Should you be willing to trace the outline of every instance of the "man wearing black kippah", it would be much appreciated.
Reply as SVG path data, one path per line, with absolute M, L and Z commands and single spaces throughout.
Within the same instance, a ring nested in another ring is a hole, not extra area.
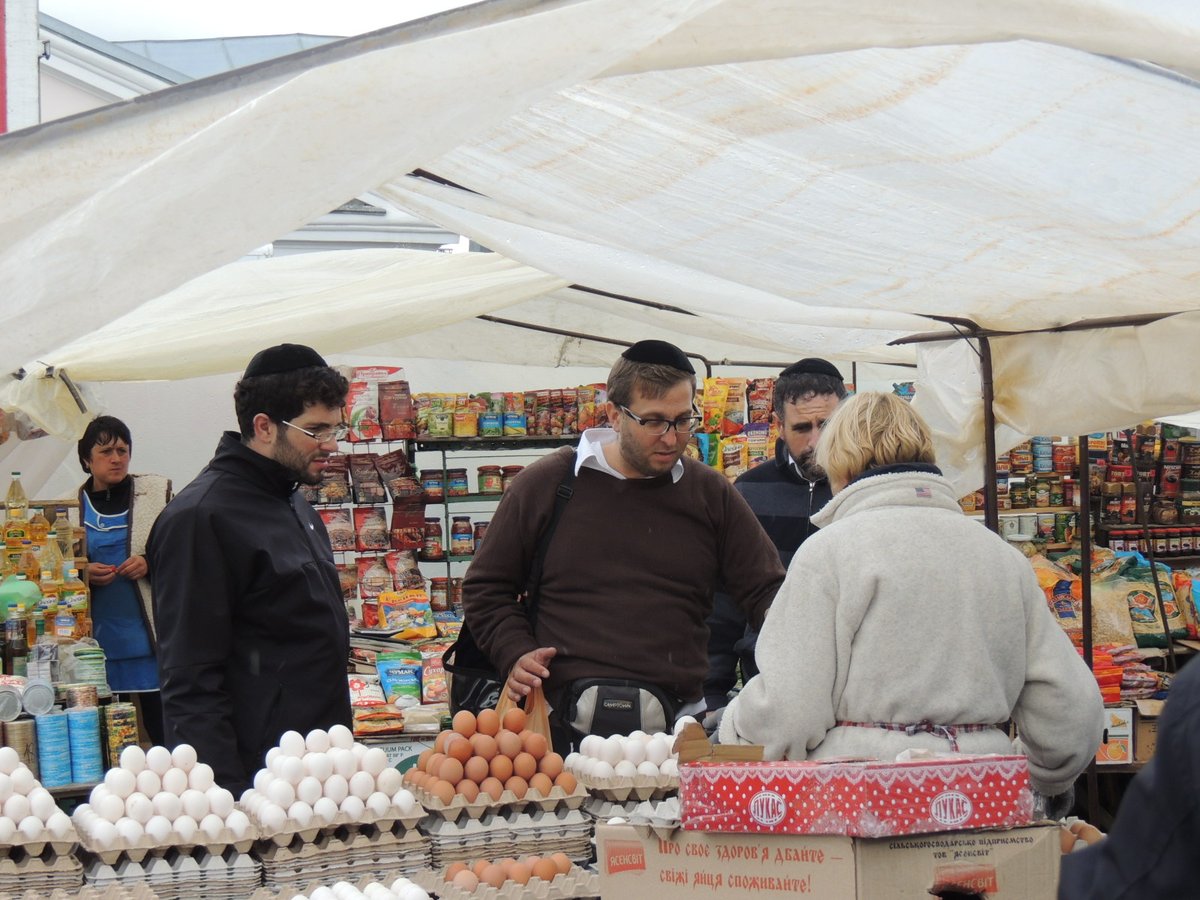
M 516 701 L 540 684 L 554 709 L 555 747 L 563 751 L 586 735 L 669 730 L 681 715 L 703 715 L 708 617 L 716 584 L 728 584 L 747 620 L 759 626 L 785 574 L 777 553 L 746 503 L 721 474 L 683 453 L 701 419 L 694 405 L 695 371 L 685 355 L 670 343 L 648 339 L 627 349 L 608 374 L 606 411 L 611 428 L 587 429 L 577 449 L 564 448 L 527 467 L 506 491 L 465 579 L 464 616 L 481 649 L 507 678 L 505 690 Z M 545 551 L 536 617 L 533 625 L 515 598 L 524 590 L 534 556 L 564 490 L 568 498 Z
M 192 744 L 200 760 L 212 766 L 217 783 L 238 795 L 245 788 L 283 732 L 351 724 L 347 681 L 348 621 L 327 532 L 319 516 L 296 490 L 298 483 L 317 484 L 346 429 L 341 418 L 348 382 L 311 347 L 284 343 L 255 354 L 235 388 L 234 401 L 240 432 L 225 432 L 209 465 L 167 505 L 152 529 L 148 548 L 159 649 L 158 658 L 167 745 Z
M 780 432 L 774 459 L 748 470 L 735 481 L 735 489 L 742 494 L 775 545 L 785 570 L 801 543 L 815 530 L 809 520 L 833 496 L 824 472 L 815 464 L 814 452 L 822 428 L 847 392 L 840 371 L 826 359 L 806 358 L 784 369 L 777 378 L 773 396 L 773 416 Z M 710 712 L 723 708 L 736 681 L 740 664 L 744 681 L 758 672 L 753 658 L 756 635 L 727 594 L 718 593 L 710 622 L 709 660 L 711 666 L 704 690 Z

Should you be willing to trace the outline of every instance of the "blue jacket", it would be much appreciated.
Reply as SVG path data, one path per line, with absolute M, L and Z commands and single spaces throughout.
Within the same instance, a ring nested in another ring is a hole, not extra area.
M 774 460 L 760 464 L 741 475 L 735 482 L 735 487 L 747 501 L 779 552 L 781 561 L 786 569 L 797 549 L 817 529 L 810 522 L 810 517 L 821 509 L 833 496 L 827 479 L 810 482 L 799 475 L 789 460 L 786 442 L 778 440 Z

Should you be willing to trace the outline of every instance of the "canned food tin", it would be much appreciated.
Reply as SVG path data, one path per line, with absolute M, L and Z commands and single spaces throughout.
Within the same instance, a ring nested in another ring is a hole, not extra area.
M 52 709 L 56 700 L 53 685 L 42 679 L 30 678 L 26 686 L 22 698 L 23 707 L 25 712 L 33 716 L 43 715 Z
M 36 718 L 37 750 L 40 767 L 40 780 L 43 786 L 49 788 L 71 784 L 71 765 L 68 720 L 65 712 L 56 710 Z
M 36 728 L 34 720 L 30 718 L 22 718 L 4 723 L 3 736 L 4 744 L 14 749 L 17 753 L 19 760 L 31 770 L 35 777 L 39 777 Z
M 117 702 L 103 707 L 102 720 L 106 753 L 106 768 L 112 768 L 118 766 L 121 752 L 125 747 L 139 744 L 137 711 L 133 704 Z
M 1056 513 L 1039 513 L 1037 516 L 1037 538 L 1044 540 L 1050 540 L 1054 539 L 1055 519 Z
M 20 688 L 11 684 L 0 684 L 0 720 L 7 723 L 17 719 L 23 711 Z
M 98 706 L 98 690 L 96 684 L 72 684 L 64 686 L 65 696 L 65 704 L 66 709 L 93 707 Z
M 1054 517 L 1054 542 L 1065 543 L 1072 541 L 1075 535 L 1075 514 L 1063 512 L 1065 513 L 1056 513 Z
M 100 742 L 99 711 L 96 706 L 90 707 L 76 707 L 67 710 L 68 726 L 68 736 L 70 749 L 72 778 L 75 783 L 87 783 L 100 781 L 104 774 L 104 768 Z

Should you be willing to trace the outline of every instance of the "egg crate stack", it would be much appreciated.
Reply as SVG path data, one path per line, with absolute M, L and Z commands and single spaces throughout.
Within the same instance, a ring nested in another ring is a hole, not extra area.
M 11 747 L 0 747 L 0 891 L 23 892 L 33 880 L 48 890 L 57 888 L 77 889 L 82 881 L 82 868 L 72 855 L 78 838 L 71 820 L 58 806 L 52 795 L 40 783 Z
M 146 855 L 139 860 L 123 857 L 113 865 L 93 857 L 84 871 L 85 881 L 96 888 L 118 887 L 133 890 L 143 887 L 150 889 L 159 900 L 189 900 L 202 896 L 207 900 L 240 900 L 261 887 L 261 864 L 251 855 L 228 846 L 222 853 L 210 852 L 207 848 L 196 847 L 189 850 L 172 849 L 163 854 Z
M 263 883 L 271 890 L 299 889 L 306 884 L 325 884 L 341 880 L 377 879 L 384 880 L 410 875 L 429 866 L 429 842 L 414 829 L 395 828 L 386 830 L 367 826 L 320 831 L 310 841 L 297 834 L 290 845 L 261 841 L 256 853 L 263 865 Z
M 82 864 L 68 851 L 60 852 L 47 842 L 39 855 L 31 855 L 22 848 L 16 848 L 6 856 L 0 859 L 0 892 L 21 893 L 36 884 L 39 897 L 56 890 L 67 891 L 73 895 L 84 881 Z
M 150 888 L 143 884 L 130 887 L 118 886 L 109 886 L 102 888 L 85 886 L 76 890 L 57 889 L 47 893 L 28 889 L 21 893 L 0 893 L 0 900 L 161 900 Z
M 355 742 L 350 729 L 337 724 L 327 731 L 315 728 L 306 737 L 292 730 L 282 734 L 279 745 L 267 751 L 264 768 L 255 773 L 252 787 L 243 793 L 238 805 L 249 815 L 263 839 L 288 847 L 298 836 L 307 843 L 321 834 L 345 827 L 376 826 L 387 831 L 398 826 L 404 831 L 413 831 L 425 812 L 412 793 L 403 786 L 403 776 L 389 764 L 385 751 Z
M 679 796 L 675 795 L 664 799 L 647 801 L 631 800 L 619 803 L 592 796 L 581 809 L 595 821 L 608 822 L 616 817 L 633 824 L 644 822 L 679 827 L 681 817 Z
M 339 881 L 330 885 L 314 883 L 304 887 L 302 892 L 289 888 L 278 893 L 264 888 L 250 895 L 248 900 L 430 900 L 430 896 L 422 887 L 406 877 L 400 877 L 393 880 L 381 882 L 367 878 L 357 882 Z
M 81 804 L 72 815 L 86 859 L 92 856 L 109 867 L 124 859 L 140 862 L 148 856 L 160 856 L 172 849 L 189 850 L 200 847 L 218 855 L 226 846 L 246 853 L 258 834 L 246 814 L 236 808 L 232 793 L 214 783 L 213 768 L 198 761 L 195 749 L 182 743 L 172 750 L 157 745 L 145 751 L 135 745 L 122 750 L 118 765 L 105 773 L 104 780 L 93 788 L 87 803 Z
M 416 878 L 417 883 L 443 900 L 568 900 L 599 895 L 598 875 L 574 864 L 563 854 L 557 853 L 550 856 L 533 856 L 492 860 L 484 859 L 467 862 L 456 862 L 443 869 L 419 873 Z
M 585 860 L 590 858 L 593 820 L 578 810 L 562 808 L 554 811 L 519 812 L 511 810 L 477 819 L 465 818 L 454 820 L 428 818 L 421 826 L 429 838 L 431 859 L 436 866 L 444 866 L 457 861 L 482 858 L 496 859 L 513 856 L 562 852 L 572 859 Z
M 605 738 L 594 735 L 584 736 L 578 752 L 569 754 L 563 765 L 592 796 L 617 803 L 656 800 L 677 794 L 679 785 L 677 757 L 673 751 L 674 736 L 663 733 L 651 734 L 635 730 L 628 736 L 615 735 Z M 685 716 L 676 726 L 677 730 L 694 719 Z

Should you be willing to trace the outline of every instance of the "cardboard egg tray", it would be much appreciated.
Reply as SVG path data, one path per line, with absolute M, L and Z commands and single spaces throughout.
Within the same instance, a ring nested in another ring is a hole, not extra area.
M 559 808 L 578 809 L 589 794 L 580 784 L 574 792 L 568 793 L 558 786 L 553 787 L 548 795 L 544 797 L 538 792 L 530 789 L 524 798 L 519 799 L 510 791 L 504 791 L 498 800 L 492 800 L 490 795 L 482 793 L 474 802 L 468 803 L 464 795 L 456 794 L 450 804 L 446 804 L 419 786 L 409 785 L 409 789 L 428 812 L 453 821 L 465 815 L 469 818 L 478 819 L 489 813 L 497 813 L 509 810 L 521 810 L 550 812 Z
M 380 884 L 388 889 L 398 878 L 403 877 L 416 884 L 415 872 L 414 874 L 390 876 L 383 879 L 367 876 L 356 879 L 338 878 L 334 881 L 313 881 L 294 887 L 290 886 L 278 891 L 266 887 L 262 887 L 247 896 L 244 900 L 294 900 L 299 895 L 308 896 L 319 887 L 331 888 L 340 880 L 351 884 L 361 892 L 365 892 L 368 887 L 373 884 Z
M 186 841 L 173 830 L 163 844 L 148 835 L 144 835 L 136 841 L 130 842 L 119 836 L 111 847 L 99 848 L 90 834 L 80 829 L 78 845 L 82 851 L 106 864 L 112 866 L 124 858 L 139 863 L 147 857 L 160 856 L 170 850 L 178 850 L 185 853 L 201 848 L 212 854 L 220 855 L 225 849 L 230 847 L 241 853 L 247 852 L 259 838 L 257 828 L 253 822 L 242 838 L 236 838 L 229 828 L 222 828 L 215 839 L 211 839 L 198 829 L 192 840 Z
M 558 875 L 550 882 L 532 878 L 525 886 L 508 880 L 499 888 L 481 884 L 472 892 L 467 892 L 445 880 L 443 870 L 420 872 L 412 879 L 428 892 L 435 893 L 440 900 L 571 900 L 571 898 L 596 897 L 600 895 L 598 875 L 575 864 L 569 871 Z
M 620 817 L 632 824 L 644 823 L 678 826 L 680 821 L 680 802 L 677 795 L 660 800 L 643 801 L 629 800 L 623 803 L 617 803 L 597 797 L 590 798 L 581 809 L 594 819 L 603 822 L 615 817 Z
M 72 853 L 79 840 L 78 834 L 73 826 L 63 838 L 55 838 L 48 830 L 44 829 L 37 839 L 27 840 L 19 835 L 14 836 L 14 840 L 8 844 L 0 843 L 0 855 L 11 855 L 15 852 L 21 852 L 29 856 L 40 857 L 48 846 L 57 855 L 64 856 Z
M 23 893 L 32 885 L 37 885 L 40 896 L 55 890 L 77 891 L 83 882 L 83 867 L 70 851 L 61 854 L 52 845 L 46 844 L 38 854 L 31 854 L 26 847 L 16 847 L 0 859 L 0 892 Z
M 8 893 L 0 891 L 0 900 L 161 900 L 150 888 L 144 885 L 126 886 L 114 885 L 102 888 L 85 885 L 83 887 L 69 891 L 59 888 L 48 893 L 40 892 L 28 888 L 23 892 Z
M 221 854 L 213 854 L 202 848 L 194 848 L 189 852 L 174 850 L 162 856 L 149 856 L 138 862 L 128 859 L 120 860 L 115 867 L 93 858 L 84 871 L 85 881 L 97 888 L 117 886 L 133 889 L 142 886 L 149 889 L 160 900 L 194 900 L 197 896 L 209 900 L 241 900 L 261 885 L 261 864 L 249 854 L 228 848 Z
M 342 829 L 335 833 L 317 835 L 312 842 L 305 842 L 298 836 L 291 845 L 282 846 L 271 841 L 260 842 L 257 854 L 263 865 L 263 880 L 267 888 L 276 891 L 297 889 L 302 885 L 331 883 L 344 880 L 352 882 L 364 878 L 375 880 L 393 880 L 429 866 L 429 843 L 417 830 L 395 832 L 376 829 Z
M 352 819 L 342 811 L 328 824 L 309 824 L 303 826 L 291 819 L 286 819 L 282 829 L 273 833 L 268 833 L 262 823 L 239 803 L 236 808 L 242 809 L 251 820 L 252 826 L 258 828 L 258 838 L 270 840 L 282 846 L 288 846 L 298 835 L 306 842 L 312 842 L 320 833 L 331 834 L 340 829 L 361 827 L 376 828 L 387 831 L 394 830 L 397 824 L 405 831 L 414 830 L 425 814 L 424 810 L 419 808 L 410 814 L 402 814 L 397 806 L 392 806 L 382 815 L 376 816 L 369 810 L 365 810 L 362 817 L 358 819 Z
M 554 812 L 519 813 L 511 810 L 501 815 L 490 815 L 478 820 L 473 819 L 445 820 L 431 817 L 422 824 L 422 829 L 429 837 L 431 857 L 436 866 L 443 867 L 451 862 L 482 858 L 494 859 L 535 854 L 543 855 L 560 851 L 576 861 L 590 859 L 593 821 L 579 810 L 562 809 Z
M 679 788 L 679 780 L 677 776 L 666 776 L 661 774 L 655 777 L 646 776 L 599 778 L 584 775 L 577 768 L 571 768 L 571 773 L 589 793 L 600 798 L 620 803 L 632 799 L 640 801 L 661 799 L 677 793 Z

